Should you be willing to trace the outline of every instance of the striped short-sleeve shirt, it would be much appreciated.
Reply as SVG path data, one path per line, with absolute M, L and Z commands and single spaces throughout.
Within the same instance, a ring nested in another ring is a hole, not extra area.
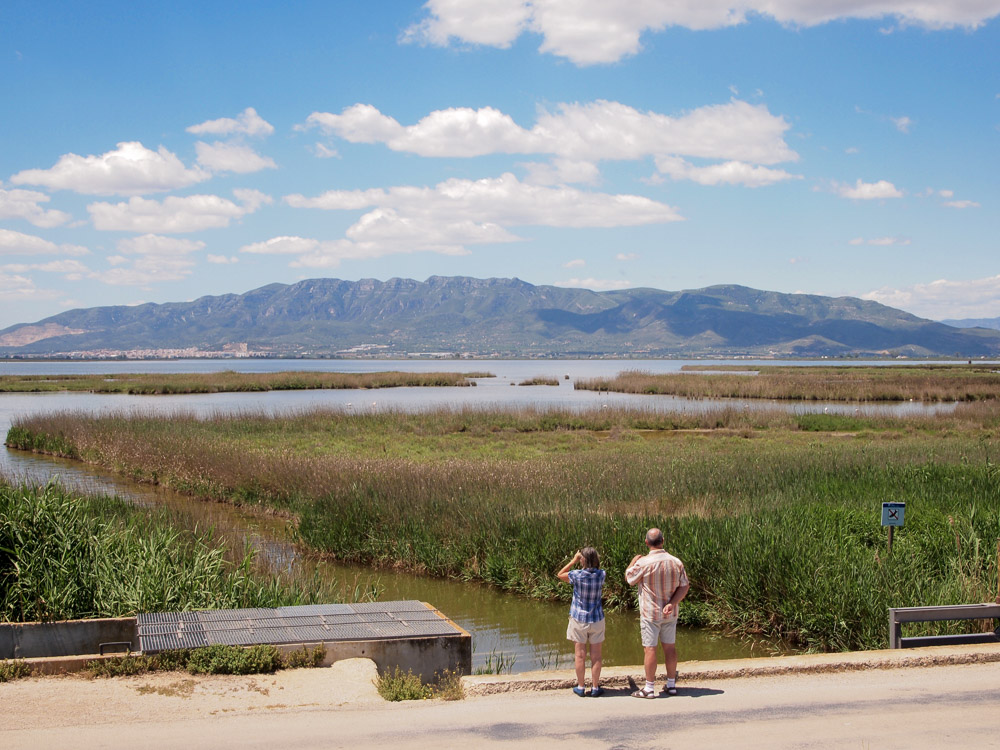
M 602 603 L 602 589 L 607 573 L 602 569 L 594 568 L 576 569 L 568 571 L 569 580 L 573 587 L 573 592 L 569 616 L 581 623 L 595 623 L 604 619 L 604 615 Z
M 664 620 L 663 609 L 678 588 L 689 584 L 684 565 L 680 560 L 661 549 L 655 549 L 638 560 L 626 570 L 626 579 L 629 584 L 638 586 L 640 618 L 657 621 Z

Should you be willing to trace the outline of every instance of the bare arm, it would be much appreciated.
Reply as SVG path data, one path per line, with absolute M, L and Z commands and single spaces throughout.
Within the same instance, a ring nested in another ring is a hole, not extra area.
M 558 579 L 564 582 L 569 582 L 569 572 L 577 563 L 583 559 L 580 551 L 577 551 L 573 557 L 562 569 L 558 571 L 556 575 Z
M 668 602 L 663 608 L 663 615 L 668 619 L 672 618 L 677 609 L 677 605 L 683 600 L 689 591 L 690 584 L 681 586 L 676 589 Z
M 635 585 L 641 577 L 641 570 L 635 566 L 637 562 L 644 556 L 640 554 L 636 554 L 626 569 L 625 573 L 626 581 L 631 585 Z

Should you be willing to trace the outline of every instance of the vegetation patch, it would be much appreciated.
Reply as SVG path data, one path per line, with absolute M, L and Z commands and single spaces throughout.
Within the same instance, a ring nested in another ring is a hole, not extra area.
M 554 580 L 567 538 L 598 549 L 608 576 L 604 589 L 607 608 L 634 608 L 635 595 L 622 573 L 651 525 L 664 529 L 668 549 L 684 560 L 693 585 L 681 612 L 682 622 L 758 638 L 775 638 L 812 650 L 884 648 L 887 642 L 885 611 L 890 607 L 950 604 L 992 600 L 997 588 L 996 542 L 1000 534 L 1000 401 L 961 403 L 950 414 L 914 417 L 795 415 L 784 412 L 723 409 L 692 414 L 667 414 L 611 409 L 583 412 L 526 410 L 362 415 L 322 412 L 285 418 L 246 415 L 200 421 L 146 417 L 55 415 L 18 422 L 25 435 L 62 434 L 84 459 L 133 476 L 148 477 L 205 498 L 254 502 L 291 511 L 301 542 L 346 562 L 406 568 L 437 576 L 480 582 L 533 598 L 565 600 L 570 594 Z M 889 556 L 878 510 L 886 499 L 907 502 L 907 526 L 896 533 L 893 553 Z M 927 625 L 927 632 L 957 632 L 969 623 Z M 673 436 L 668 440 L 644 439 L 654 432 Z
M 382 673 L 373 681 L 380 696 L 387 701 L 425 700 L 436 698 L 444 700 L 462 700 L 465 696 L 461 680 L 461 675 L 456 672 L 446 671 L 433 683 L 425 683 L 420 675 L 416 675 L 410 670 L 403 672 L 398 666 Z
M 33 671 L 30 665 L 21 660 L 2 660 L 0 663 L 0 683 L 8 682 L 13 680 L 31 676 Z
M 0 392 L 37 392 L 76 391 L 149 395 L 320 389 L 372 389 L 394 387 L 424 387 L 475 386 L 474 378 L 494 377 L 489 373 L 480 372 L 468 373 L 419 373 L 392 371 L 369 373 L 337 373 L 304 371 L 294 371 L 267 373 L 247 373 L 225 371 L 214 373 L 126 373 L 103 376 L 70 374 L 64 375 L 0 375 Z
M 929 366 L 765 366 L 757 368 L 737 366 L 685 366 L 680 373 L 656 374 L 637 370 L 625 371 L 614 377 L 579 379 L 574 382 L 575 389 L 705 398 L 777 399 L 803 401 L 887 402 L 909 401 L 932 402 L 956 402 L 1000 399 L 1000 375 L 992 365 L 957 365 Z
M 42 487 L 0 483 L 0 621 L 15 622 L 130 616 L 142 612 L 281 606 L 337 600 L 335 592 L 292 583 L 257 572 L 251 550 L 230 560 L 224 546 L 218 545 L 209 532 L 183 532 L 171 526 L 166 516 L 145 511 L 117 499 L 79 496 L 52 484 Z

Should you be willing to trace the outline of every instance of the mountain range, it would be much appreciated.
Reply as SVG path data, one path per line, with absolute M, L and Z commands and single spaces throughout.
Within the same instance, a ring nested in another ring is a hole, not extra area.
M 301 357 L 346 356 L 393 356 L 442 353 L 473 356 L 539 357 L 786 356 L 817 357 L 825 356 L 994 357 L 1000 354 L 1000 330 L 952 327 L 873 302 L 854 298 L 778 293 L 729 284 L 679 292 L 642 288 L 605 292 L 535 285 L 516 279 L 433 276 L 422 282 L 410 279 L 365 280 L 311 279 L 288 285 L 275 283 L 241 294 L 210 295 L 190 302 L 78 309 L 0 331 L 0 356 L 86 356 L 163 355 L 165 350 Z

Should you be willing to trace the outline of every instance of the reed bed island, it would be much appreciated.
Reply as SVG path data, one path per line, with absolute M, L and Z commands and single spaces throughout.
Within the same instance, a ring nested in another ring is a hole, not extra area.
M 226 371 L 215 373 L 133 373 L 102 375 L 0 375 L 0 393 L 9 392 L 29 393 L 34 392 L 75 391 L 147 395 L 325 389 L 375 389 L 397 387 L 428 387 L 475 386 L 475 378 L 494 377 L 488 372 L 455 373 L 449 372 L 422 373 L 393 371 L 364 373 L 340 373 L 301 371 L 288 371 L 269 373 L 246 373 Z
M 608 607 L 634 606 L 623 572 L 650 525 L 664 528 L 668 548 L 685 560 L 693 585 L 682 609 L 682 622 L 750 636 L 780 639 L 807 650 L 885 648 L 888 607 L 991 601 L 997 588 L 996 544 L 1000 533 L 1000 404 L 994 400 L 960 404 L 950 414 L 901 418 L 729 409 L 693 414 L 613 409 L 586 412 L 533 409 L 356 414 L 327 410 L 286 417 L 245 415 L 212 418 L 65 414 L 19 419 L 6 437 L 9 446 L 81 459 L 144 482 L 160 483 L 201 498 L 257 505 L 291 514 L 303 545 L 340 560 L 482 582 L 531 597 L 550 599 L 567 597 L 554 576 L 568 552 L 585 544 L 597 547 L 609 576 L 604 588 Z M 878 509 L 884 500 L 907 502 L 906 527 L 898 532 L 889 556 Z
M 880 402 L 916 401 L 927 402 L 958 402 L 1000 399 L 1000 372 L 996 365 L 948 365 L 864 366 L 714 366 L 710 365 L 684 366 L 679 373 L 657 374 L 636 370 L 625 371 L 614 377 L 579 379 L 574 382 L 575 389 L 643 394 L 671 395 L 692 398 L 729 398 L 807 401 Z

